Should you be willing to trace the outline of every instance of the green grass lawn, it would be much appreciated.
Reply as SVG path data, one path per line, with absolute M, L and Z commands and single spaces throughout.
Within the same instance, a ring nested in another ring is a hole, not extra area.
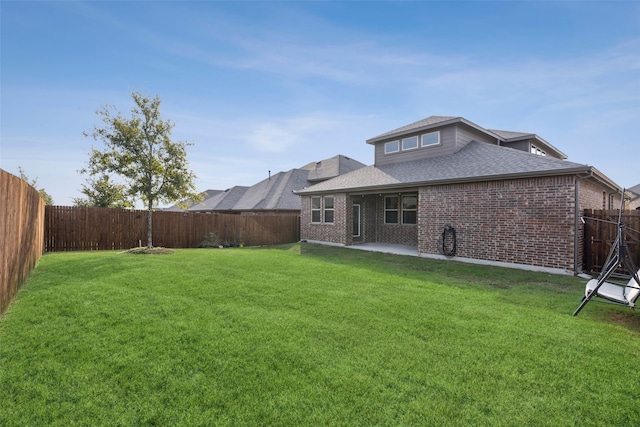
M 300 244 L 265 248 L 177 250 L 171 255 L 136 255 L 112 252 L 55 253 L 45 256 L 0 322 L 0 426 L 260 425 L 267 426 L 333 425 L 532 426 L 640 426 L 640 313 L 590 302 L 578 317 L 571 317 L 584 289 L 584 280 L 562 276 L 382 254 L 339 248 Z

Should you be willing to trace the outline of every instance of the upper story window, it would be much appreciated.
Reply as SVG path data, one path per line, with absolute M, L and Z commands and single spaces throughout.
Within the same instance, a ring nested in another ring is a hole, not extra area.
M 440 130 L 419 135 L 412 136 L 387 142 L 384 145 L 384 154 L 390 154 L 417 149 L 423 147 L 430 147 L 440 145 Z
M 546 152 L 533 145 L 531 145 L 530 153 L 531 152 L 532 154 L 543 155 L 541 156 L 546 156 Z
M 418 148 L 418 136 L 412 136 L 414 137 L 403 138 L 402 141 L 402 150 L 408 150 Z
M 394 140 L 396 141 L 392 141 L 385 143 L 385 154 L 387 154 L 394 153 L 399 151 L 399 140 Z
M 440 131 L 435 131 L 437 132 L 433 132 L 421 135 L 421 146 L 424 147 L 436 145 L 440 145 Z

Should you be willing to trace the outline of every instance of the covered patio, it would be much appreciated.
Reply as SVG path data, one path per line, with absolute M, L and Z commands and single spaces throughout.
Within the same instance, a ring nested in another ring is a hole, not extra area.
M 415 246 L 384 243 L 373 242 L 369 243 L 354 244 L 346 247 L 352 249 L 356 249 L 374 252 L 379 252 L 400 255 L 419 256 L 418 250 Z

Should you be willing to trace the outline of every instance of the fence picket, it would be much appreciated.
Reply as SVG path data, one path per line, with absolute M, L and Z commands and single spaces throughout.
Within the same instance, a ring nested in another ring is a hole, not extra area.
M 596 272 L 600 271 L 605 260 L 617 235 L 617 225 L 610 223 L 597 220 L 604 220 L 613 222 L 617 222 L 620 212 L 619 210 L 585 210 L 584 215 L 587 219 L 584 226 L 584 271 L 589 272 Z M 636 267 L 640 267 L 640 234 L 636 233 L 632 231 L 628 231 L 626 241 L 629 252 Z M 622 221 L 625 225 L 625 227 L 640 231 L 640 212 L 633 210 L 626 210 L 622 212 Z M 593 221 L 587 218 L 593 218 Z
M 222 242 L 231 245 L 260 246 L 295 242 L 299 240 L 299 216 L 288 214 L 234 215 L 230 214 L 157 211 L 153 213 L 153 245 L 174 248 L 195 248 L 212 232 L 216 233 Z M 46 252 L 80 250 L 90 250 L 127 249 L 146 243 L 146 211 L 102 208 L 55 206 L 47 206 L 45 210 L 45 248 Z
M 5 171 L 0 168 L 0 314 L 6 309 L 20 287 L 37 263 L 43 251 L 44 237 L 44 203 L 37 190 L 23 180 Z

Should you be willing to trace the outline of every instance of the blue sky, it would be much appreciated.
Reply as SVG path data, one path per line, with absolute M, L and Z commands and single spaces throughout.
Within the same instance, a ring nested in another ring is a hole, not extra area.
M 173 139 L 192 142 L 188 156 L 200 190 L 228 188 L 235 185 L 251 185 L 274 173 L 341 154 L 372 165 L 374 149 L 364 140 L 431 115 L 461 116 L 483 127 L 535 133 L 565 152 L 571 161 L 594 166 L 623 187 L 640 184 L 640 2 L 242 2 L 184 1 L 0 2 L 1 33 L 0 168 L 18 175 L 18 165 L 52 195 L 56 204 L 70 205 L 86 179 L 77 172 L 85 164 L 94 141 L 81 135 L 100 123 L 95 111 L 108 104 L 127 114 L 132 106 L 131 91 L 162 97 L 161 114 L 175 123 Z

